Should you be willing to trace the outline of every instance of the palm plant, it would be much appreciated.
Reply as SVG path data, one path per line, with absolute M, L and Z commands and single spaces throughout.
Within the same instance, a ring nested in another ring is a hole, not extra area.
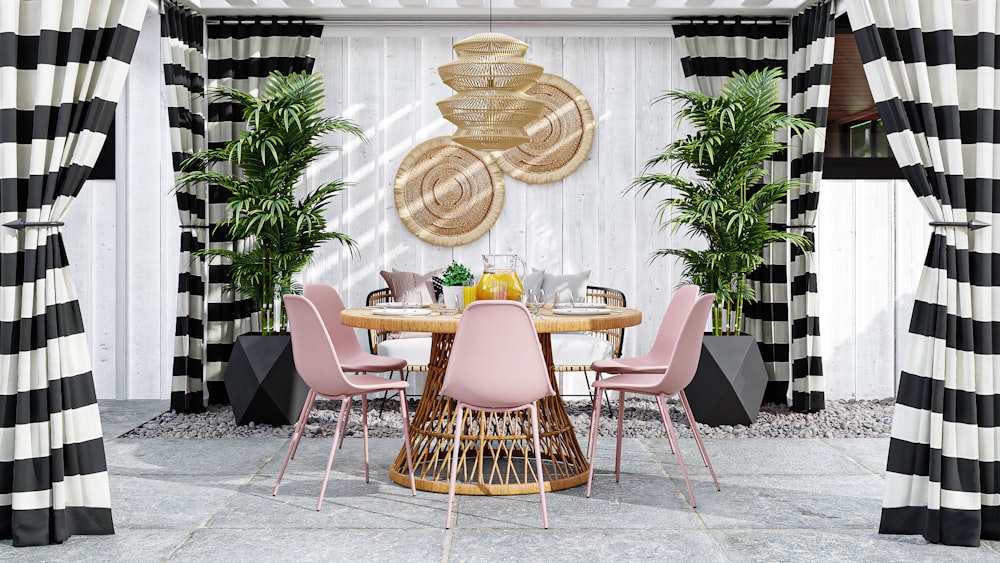
M 320 75 L 302 72 L 285 75 L 273 71 L 258 96 L 230 87 L 214 88 L 210 93 L 212 99 L 240 103 L 247 128 L 224 146 L 196 153 L 184 162 L 186 173 L 177 184 L 188 185 L 204 182 L 217 184 L 228 191 L 228 217 L 215 226 L 236 242 L 234 249 L 210 248 L 197 251 L 197 255 L 220 257 L 230 261 L 228 289 L 255 299 L 261 310 L 261 334 L 268 335 L 280 331 L 285 324 L 283 316 L 274 314 L 282 295 L 294 291 L 292 276 L 308 264 L 316 248 L 325 241 L 336 240 L 355 251 L 355 241 L 345 234 L 329 231 L 324 213 L 331 201 L 346 185 L 341 179 L 328 182 L 296 198 L 296 188 L 308 166 L 334 148 L 317 140 L 330 132 L 347 133 L 364 140 L 363 130 L 350 120 L 322 116 L 324 94 Z M 231 171 L 212 170 L 212 166 L 221 163 L 235 165 Z
M 756 301 L 754 289 L 747 281 L 747 276 L 765 263 L 761 253 L 766 245 L 785 241 L 807 250 L 811 242 L 802 235 L 774 229 L 768 221 L 771 211 L 784 200 L 789 189 L 797 184 L 796 180 L 767 178 L 764 162 L 787 147 L 786 143 L 776 140 L 775 132 L 786 129 L 798 134 L 815 126 L 807 120 L 779 111 L 779 85 L 782 74 L 779 69 L 764 69 L 750 73 L 739 71 L 733 74 L 717 97 L 690 91 L 670 91 L 654 101 L 677 100 L 683 104 L 677 115 L 695 127 L 692 133 L 671 143 L 664 151 L 648 160 L 641 175 L 633 181 L 630 189 L 636 189 L 645 197 L 654 188 L 672 187 L 675 194 L 658 203 L 658 219 L 662 228 L 675 232 L 683 228 L 689 237 L 701 236 L 707 243 L 706 249 L 670 248 L 655 250 L 652 258 L 671 256 L 682 260 L 684 282 L 699 285 L 704 293 L 714 292 L 717 296 L 713 312 L 713 334 L 738 334 L 742 325 L 744 304 Z M 653 167 L 668 166 L 669 172 L 654 172 Z

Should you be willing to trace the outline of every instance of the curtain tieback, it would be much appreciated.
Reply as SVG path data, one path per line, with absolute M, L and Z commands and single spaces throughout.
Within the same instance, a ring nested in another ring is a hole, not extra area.
M 209 225 L 191 224 L 181 224 L 178 228 L 185 229 L 207 229 L 211 227 Z
M 65 225 L 65 223 L 56 221 L 38 222 L 27 222 L 22 219 L 17 219 L 17 220 L 6 223 L 3 226 L 16 230 L 21 230 L 30 227 L 49 227 L 53 226 L 60 227 Z
M 965 227 L 972 231 L 991 226 L 990 224 L 979 220 L 974 219 L 969 221 L 935 221 L 929 222 L 929 225 L 935 227 L 945 227 L 949 226 L 956 227 Z

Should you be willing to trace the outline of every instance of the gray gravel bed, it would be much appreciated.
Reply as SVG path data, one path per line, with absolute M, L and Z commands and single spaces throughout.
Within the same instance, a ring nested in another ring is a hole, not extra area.
M 881 400 L 845 400 L 827 401 L 825 410 L 814 413 L 794 413 L 786 405 L 764 404 L 755 424 L 711 427 L 699 424 L 703 436 L 714 438 L 752 438 L 760 437 L 783 438 L 846 438 L 889 437 L 894 401 L 890 398 Z M 294 425 L 276 426 L 262 424 L 236 425 L 230 406 L 212 405 L 204 413 L 186 414 L 169 411 L 124 434 L 125 438 L 218 438 L 262 436 L 290 437 Z M 626 399 L 623 435 L 630 437 L 665 437 L 665 432 L 654 401 L 640 398 Z M 374 437 L 401 437 L 401 419 L 397 400 L 387 400 L 382 418 L 377 416 L 380 399 L 369 400 L 369 436 Z M 333 437 L 340 402 L 319 400 L 311 412 L 304 437 Z M 577 433 L 584 435 L 588 433 L 591 420 L 590 401 L 566 401 L 567 411 Z M 682 438 L 693 436 L 678 401 L 668 401 L 669 414 Z M 348 424 L 347 436 L 361 435 L 360 402 L 355 401 Z M 617 423 L 604 407 L 599 431 L 601 436 L 615 436 Z M 415 401 L 410 401 L 411 417 L 416 407 Z M 612 400 L 613 410 L 617 409 L 617 402 Z

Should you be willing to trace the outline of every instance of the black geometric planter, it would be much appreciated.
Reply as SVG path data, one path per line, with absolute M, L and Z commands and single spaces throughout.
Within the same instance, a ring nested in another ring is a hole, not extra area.
M 290 335 L 277 335 L 265 336 L 248 334 L 239 336 L 234 346 L 225 375 L 225 383 L 237 425 L 245 425 L 251 422 L 275 425 L 286 425 L 297 421 L 309 389 L 294 369 Z
M 728 425 L 749 425 L 756 421 L 768 379 L 767 373 L 755 339 L 748 335 L 721 336 L 705 335 L 699 364 L 695 377 L 684 390 L 697 422 L 711 426 Z

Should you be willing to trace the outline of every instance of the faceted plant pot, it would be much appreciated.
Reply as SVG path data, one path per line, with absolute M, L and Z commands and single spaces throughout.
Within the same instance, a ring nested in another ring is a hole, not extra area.
M 225 375 L 225 384 L 237 425 L 245 425 L 251 422 L 260 424 L 285 425 L 293 423 L 299 416 L 309 389 L 295 370 L 290 335 L 272 335 L 246 334 L 238 337 L 233 349 Z
M 756 421 L 768 380 L 767 373 L 756 340 L 751 335 L 737 335 L 717 336 L 705 334 L 698 369 L 692 381 L 685 389 L 685 393 L 697 422 L 711 426 L 730 425 L 750 425 Z

